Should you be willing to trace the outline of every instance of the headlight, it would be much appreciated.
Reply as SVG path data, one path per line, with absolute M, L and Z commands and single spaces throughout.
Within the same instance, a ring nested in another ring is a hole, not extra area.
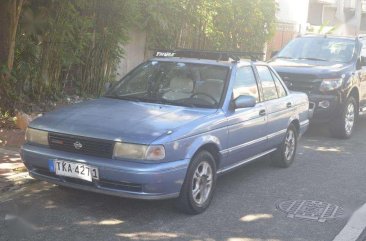
M 343 83 L 343 78 L 340 78 L 336 79 L 323 79 L 323 80 L 320 87 L 320 91 L 330 91 L 335 90 L 341 87 Z
M 144 145 L 134 144 L 116 142 L 114 148 L 113 157 L 119 159 L 119 158 L 128 159 L 146 160 L 150 160 L 154 161 L 157 160 L 161 160 L 165 158 L 165 148 L 161 145 Z
M 40 130 L 29 128 L 27 128 L 25 138 L 26 142 L 31 143 L 43 145 L 48 145 L 48 133 L 49 132 Z

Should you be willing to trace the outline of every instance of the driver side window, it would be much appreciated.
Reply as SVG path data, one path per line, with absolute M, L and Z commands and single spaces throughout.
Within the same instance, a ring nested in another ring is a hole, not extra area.
M 249 67 L 242 67 L 237 70 L 233 89 L 233 98 L 235 99 L 241 95 L 245 95 L 252 96 L 255 98 L 257 103 L 259 102 L 259 93 L 256 79 L 252 68 L 248 66 Z

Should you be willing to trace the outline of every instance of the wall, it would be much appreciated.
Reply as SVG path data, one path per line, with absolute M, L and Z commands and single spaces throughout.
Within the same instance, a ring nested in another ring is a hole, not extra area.
M 142 31 L 136 30 L 132 30 L 134 31 L 130 31 L 130 40 L 128 44 L 124 47 L 125 53 L 124 58 L 121 59 L 119 64 L 117 68 L 117 80 L 121 79 L 122 77 L 135 67 L 141 63 L 145 60 L 145 55 L 146 37 L 146 33 Z
M 306 32 L 308 15 L 309 0 L 276 0 L 278 6 L 278 10 L 276 14 L 277 20 L 277 27 L 276 32 L 272 40 L 268 42 L 265 49 L 266 55 L 266 59 L 270 59 L 272 51 L 277 51 L 282 49 L 288 42 L 298 35 Z
M 309 0 L 277 0 L 279 10 L 276 15 L 279 22 L 287 23 L 291 23 L 292 24 L 297 25 L 297 30 L 302 33 L 305 33 L 307 25 L 308 15 Z

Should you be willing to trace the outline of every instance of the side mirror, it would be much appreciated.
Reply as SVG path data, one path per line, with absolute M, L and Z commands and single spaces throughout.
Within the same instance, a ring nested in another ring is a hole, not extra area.
M 246 108 L 254 107 L 256 104 L 256 99 L 252 96 L 245 95 L 241 95 L 235 99 L 233 103 L 234 103 L 234 107 L 235 109 Z
M 271 54 L 271 58 L 275 57 L 279 52 L 280 51 L 273 51 Z

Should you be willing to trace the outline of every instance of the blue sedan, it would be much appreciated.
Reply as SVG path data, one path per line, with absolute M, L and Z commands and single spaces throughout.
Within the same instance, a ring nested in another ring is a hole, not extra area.
M 159 53 L 154 58 L 140 65 L 109 89 L 104 97 L 62 108 L 46 114 L 32 122 L 26 132 L 26 141 L 21 150 L 21 156 L 32 177 L 67 187 L 130 198 L 145 199 L 157 199 L 176 198 L 178 207 L 187 213 L 201 213 L 208 207 L 211 201 L 218 176 L 266 155 L 271 155 L 275 165 L 286 168 L 294 161 L 298 139 L 306 130 L 309 124 L 309 102 L 306 94 L 289 91 L 275 71 L 265 63 L 261 62 L 236 58 L 223 58 L 215 59 L 210 55 L 198 56 L 180 56 L 176 53 Z

